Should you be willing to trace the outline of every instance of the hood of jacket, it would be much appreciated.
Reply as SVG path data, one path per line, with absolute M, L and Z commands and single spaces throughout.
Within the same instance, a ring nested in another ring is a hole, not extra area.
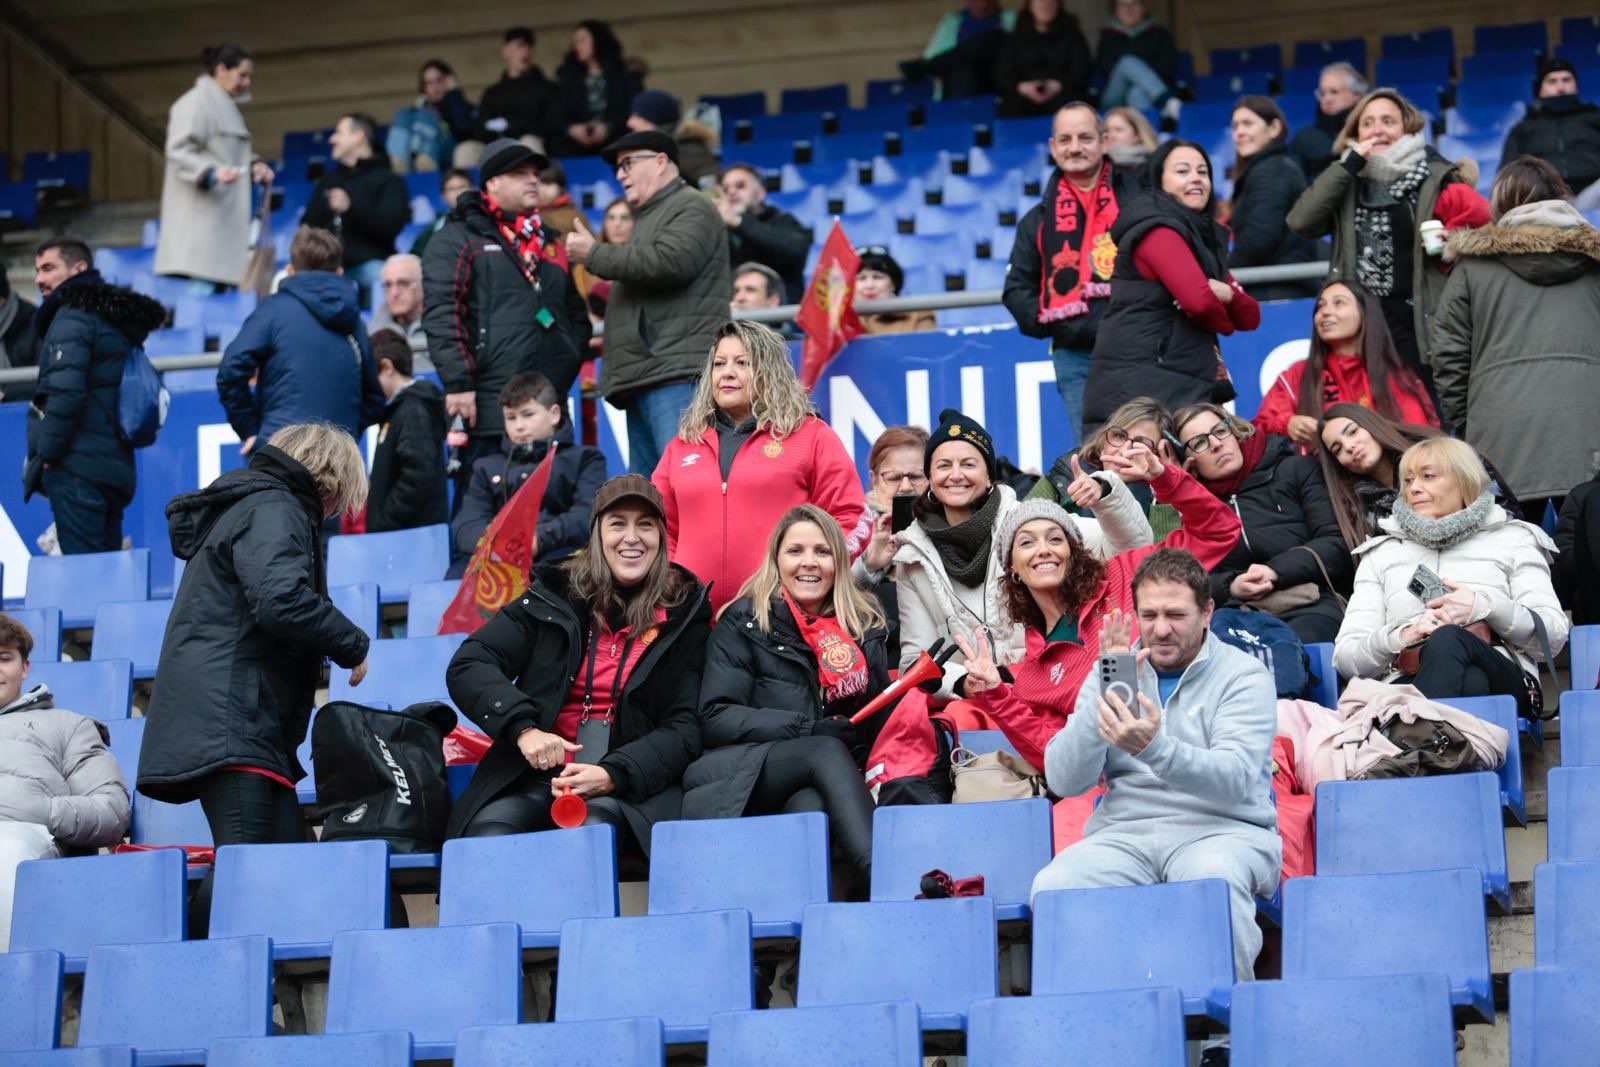
M 286 276 L 280 284 L 278 292 L 298 301 L 327 329 L 343 334 L 351 333 L 360 322 L 360 314 L 353 286 L 347 278 L 327 271 L 310 271 Z
M 45 684 L 41 683 L 20 694 L 18 698 L 0 708 L 0 715 L 16 712 L 47 710 L 54 708 L 53 696 Z
M 1445 253 L 1447 261 L 1475 257 L 1495 257 L 1525 281 L 1543 286 L 1564 284 L 1600 267 L 1600 235 L 1572 205 L 1560 199 L 1526 204 L 1506 212 L 1495 224 L 1472 230 L 1460 230 L 1450 236 Z
M 43 339 L 58 311 L 64 308 L 81 310 L 104 321 L 123 334 L 131 344 L 142 344 L 148 334 L 165 323 L 167 314 L 165 307 L 153 299 L 130 289 L 106 283 L 98 271 L 90 269 L 63 281 L 42 303 L 36 315 L 35 326 L 38 336 Z
M 274 446 L 262 445 L 253 453 L 247 467 L 228 472 L 203 489 L 174 497 L 165 509 L 169 524 L 169 538 L 174 556 L 187 561 L 196 555 L 217 520 L 236 503 L 254 494 L 268 492 L 289 492 L 321 524 L 320 494 L 314 478 L 306 468 Z

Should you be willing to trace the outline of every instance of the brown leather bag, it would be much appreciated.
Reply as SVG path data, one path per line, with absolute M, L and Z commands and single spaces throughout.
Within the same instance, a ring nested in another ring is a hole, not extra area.
M 1359 776 L 1360 780 L 1413 777 L 1472 772 L 1482 769 L 1470 742 L 1453 724 L 1421 718 L 1409 723 L 1397 715 L 1377 729 L 1401 750 L 1397 755 L 1380 759 Z
M 1401 650 L 1397 658 L 1396 665 L 1402 674 L 1408 676 L 1415 675 L 1420 668 L 1420 660 L 1421 650 L 1426 643 L 1426 639 Z M 1493 645 L 1493 634 L 1486 622 L 1480 621 L 1463 627 L 1470 633 L 1487 643 Z

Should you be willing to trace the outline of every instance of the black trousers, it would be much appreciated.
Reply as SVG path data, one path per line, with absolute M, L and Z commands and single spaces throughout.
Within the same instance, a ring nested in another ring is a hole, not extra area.
M 768 752 L 745 809 L 746 816 L 821 811 L 828 816 L 831 840 L 842 850 L 863 893 L 870 888 L 873 803 L 860 770 L 845 744 L 837 738 L 808 736 L 776 742 Z
M 1425 696 L 1435 699 L 1497 695 L 1511 695 L 1517 699 L 1519 713 L 1526 715 L 1531 713 L 1523 672 L 1519 664 L 1463 627 L 1448 624 L 1437 629 L 1422 647 L 1418 672 L 1413 677 L 1400 679 L 1416 686 Z
M 119 492 L 113 492 L 56 466 L 42 472 L 43 490 L 49 498 L 61 552 L 66 555 L 120 550 L 122 546 L 122 519 L 127 502 Z
M 216 848 L 236 844 L 287 843 L 302 842 L 307 839 L 307 827 L 295 792 L 259 774 L 219 770 L 198 782 L 198 797 L 210 827 Z M 204 938 L 208 933 L 214 871 L 208 871 L 197 891 L 190 909 L 190 938 Z
M 515 784 L 487 803 L 474 815 L 463 832 L 463 837 L 481 837 L 500 836 L 548 830 L 556 828 L 550 812 L 555 795 L 550 787 L 551 776 L 524 774 Z M 632 842 L 627 821 L 618 802 L 613 797 L 596 797 L 587 799 L 587 814 L 583 825 L 611 825 L 615 832 L 619 853 Z

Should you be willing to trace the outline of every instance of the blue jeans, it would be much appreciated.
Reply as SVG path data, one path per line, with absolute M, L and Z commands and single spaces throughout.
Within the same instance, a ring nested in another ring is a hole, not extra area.
M 1143 110 L 1160 106 L 1169 94 L 1169 88 L 1159 75 L 1143 60 L 1135 56 L 1122 56 L 1113 67 L 1101 96 L 1102 110 L 1123 105 Z
M 1084 436 L 1083 431 L 1084 394 L 1093 349 L 1067 348 L 1052 346 L 1052 359 L 1054 364 L 1057 390 L 1066 409 L 1069 424 L 1072 430 L 1074 445 L 1082 445 Z
M 436 115 L 425 109 L 404 109 L 397 113 L 390 127 L 386 142 L 386 153 L 403 170 L 410 170 L 413 157 L 422 156 L 433 160 L 436 169 L 445 170 L 451 165 L 454 143 L 452 135 Z
M 373 289 L 381 280 L 381 273 L 385 261 L 381 259 L 374 259 L 344 269 L 344 275 L 356 285 L 359 306 L 364 310 L 370 310 L 374 305 Z
M 126 502 L 119 493 L 104 489 L 55 464 L 42 471 L 42 487 L 50 502 L 59 546 L 63 555 L 116 551 L 122 549 L 122 520 Z
M 667 445 L 677 433 L 680 415 L 692 398 L 696 383 L 689 381 L 669 383 L 646 389 L 632 395 L 626 403 L 629 455 L 629 472 L 651 477 Z

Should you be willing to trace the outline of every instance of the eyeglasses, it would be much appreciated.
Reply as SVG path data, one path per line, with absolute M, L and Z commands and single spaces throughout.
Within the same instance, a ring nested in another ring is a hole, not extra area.
M 418 287 L 420 284 L 419 280 L 408 278 L 402 278 L 400 279 L 390 279 L 382 281 L 382 288 L 386 291 L 391 289 L 412 288 Z
M 1156 451 L 1158 443 L 1141 435 L 1131 435 L 1122 429 L 1113 427 L 1105 430 L 1105 441 L 1107 445 L 1119 449 L 1127 445 L 1130 440 L 1146 447 L 1152 452 Z
M 628 174 L 635 166 L 644 161 L 653 159 L 664 154 L 659 152 L 654 152 L 643 154 L 635 155 L 619 159 L 616 164 L 615 171 L 620 174 Z
M 1195 436 L 1183 443 L 1185 448 L 1188 452 L 1198 455 L 1206 453 L 1212 448 L 1214 443 L 1219 443 L 1234 435 L 1232 427 L 1225 421 L 1219 423 L 1209 431 Z
M 893 485 L 910 484 L 913 488 L 926 484 L 928 478 L 920 471 L 878 471 L 877 476 L 884 484 Z

